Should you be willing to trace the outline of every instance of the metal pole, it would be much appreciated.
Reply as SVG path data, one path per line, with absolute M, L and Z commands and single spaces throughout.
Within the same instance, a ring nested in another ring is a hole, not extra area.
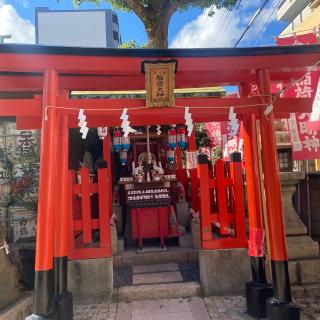
M 306 160 L 306 175 L 307 193 L 307 204 L 308 222 L 308 232 L 311 237 L 312 232 L 311 227 L 312 222 L 311 221 L 311 212 L 310 195 L 310 188 L 309 171 L 309 160 Z
M 298 204 L 298 213 L 301 218 L 301 183 L 300 181 L 297 187 L 298 199 L 297 198 Z M 301 170 L 301 164 L 299 159 L 298 161 L 298 172 L 302 171 Z

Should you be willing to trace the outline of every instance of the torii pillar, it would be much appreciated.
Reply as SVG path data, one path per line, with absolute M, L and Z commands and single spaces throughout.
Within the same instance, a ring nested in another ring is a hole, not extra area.
M 39 190 L 37 220 L 36 252 L 35 263 L 35 277 L 33 307 L 33 314 L 26 318 L 29 320 L 38 320 L 53 319 L 54 315 L 54 305 L 53 300 L 54 289 L 53 260 L 54 238 L 54 220 L 56 208 L 56 197 L 57 165 L 56 157 L 57 153 L 57 110 L 53 107 L 56 106 L 58 91 L 58 74 L 56 70 L 49 69 L 44 71 L 43 104 L 42 117 L 41 140 L 40 173 L 39 182 Z
M 246 283 L 246 301 L 247 311 L 250 316 L 258 318 L 266 318 L 266 299 L 272 297 L 273 293 L 272 286 L 267 284 L 266 277 L 264 259 L 264 247 L 265 233 L 263 221 L 261 181 L 259 166 L 259 154 L 257 138 L 256 121 L 256 114 L 245 114 L 243 119 L 244 131 L 244 154 L 247 190 L 249 223 L 249 248 L 248 253 L 250 257 L 250 262 L 252 274 L 252 281 Z M 248 86 L 246 82 L 240 85 L 240 92 L 242 98 L 248 98 Z
M 284 224 L 284 218 L 281 197 L 281 188 L 279 176 L 279 170 L 274 125 L 274 115 L 272 110 L 268 115 L 264 114 L 265 107 L 260 113 L 262 154 L 262 162 L 264 177 L 264 184 L 266 200 L 267 218 L 269 237 L 272 273 L 273 297 L 267 300 L 266 304 L 267 308 L 267 318 L 270 320 L 300 320 L 299 309 L 292 302 L 288 268 L 288 262 L 285 233 Z M 270 72 L 265 69 L 257 70 L 257 82 L 259 91 L 263 102 L 267 104 L 272 103 Z

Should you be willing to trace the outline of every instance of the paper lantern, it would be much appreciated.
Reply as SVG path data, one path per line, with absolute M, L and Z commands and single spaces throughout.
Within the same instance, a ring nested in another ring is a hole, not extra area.
M 113 146 L 115 151 L 120 151 L 121 149 L 121 137 L 122 135 L 120 131 L 119 130 L 115 130 L 117 131 L 114 131 L 113 140 Z
M 174 129 L 169 129 L 168 132 L 168 144 L 171 149 L 174 149 L 176 146 L 177 137 L 176 136 L 176 130 Z
M 184 128 L 178 128 L 177 131 L 177 141 L 179 148 L 184 149 L 188 148 L 187 147 L 187 145 L 186 132 Z
M 170 163 L 174 163 L 175 159 L 175 154 L 174 150 L 168 150 L 166 151 L 167 161 Z
M 98 127 L 97 129 L 97 133 L 100 139 L 102 140 L 107 136 L 108 132 L 108 127 Z
M 125 151 L 120 151 L 120 158 L 119 156 L 120 160 L 120 163 L 123 165 L 127 164 L 127 152 Z
M 128 137 L 122 136 L 121 141 L 121 146 L 122 150 L 128 151 L 130 148 L 130 138 L 127 136 Z

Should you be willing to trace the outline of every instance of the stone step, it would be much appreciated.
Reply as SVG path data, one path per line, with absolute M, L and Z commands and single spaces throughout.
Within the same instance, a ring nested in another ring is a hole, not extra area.
M 308 285 L 295 285 L 291 286 L 291 289 L 293 298 L 298 299 L 303 298 L 320 297 L 320 284 L 310 284 Z
M 179 269 L 179 267 L 177 263 L 167 263 L 163 264 L 159 264 L 145 265 L 141 265 L 133 266 L 132 268 L 132 272 L 135 276 L 135 274 L 154 273 L 163 272 L 174 271 L 178 271 Z
M 169 299 L 186 298 L 196 296 L 200 296 L 201 294 L 200 284 L 197 282 L 182 282 L 178 283 L 172 283 L 150 284 L 127 286 L 119 287 L 118 289 L 114 289 L 113 299 L 117 301 L 127 302 L 139 300 Z
M 151 252 L 140 252 L 138 255 L 135 249 L 125 251 L 120 255 L 113 258 L 115 268 L 116 267 L 129 267 L 139 265 L 161 264 L 168 263 L 173 263 L 194 262 L 198 262 L 198 250 L 190 248 L 180 248 L 176 247 L 172 248 L 169 247 L 167 251 Z
M 295 285 L 295 284 L 299 285 L 310 284 L 319 284 L 320 286 L 320 258 L 316 258 L 318 259 L 313 259 L 297 260 L 289 261 L 289 270 L 290 280 L 291 284 Z
M 183 280 L 180 271 L 170 271 L 166 272 L 155 272 L 151 273 L 135 274 L 132 277 L 132 281 L 133 285 L 150 284 L 165 283 L 182 282 Z

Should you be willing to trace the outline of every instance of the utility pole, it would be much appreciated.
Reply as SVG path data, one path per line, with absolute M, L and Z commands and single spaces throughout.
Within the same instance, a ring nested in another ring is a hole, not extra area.
M 0 35 L 0 44 L 3 44 L 5 39 L 11 39 L 12 37 L 12 35 L 10 34 L 8 35 Z

